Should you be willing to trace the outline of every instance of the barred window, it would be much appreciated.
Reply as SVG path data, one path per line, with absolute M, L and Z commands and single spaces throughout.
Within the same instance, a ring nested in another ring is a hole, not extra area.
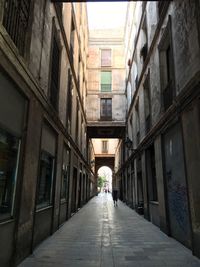
M 102 49 L 101 52 L 101 66 L 111 66 L 111 49 Z
M 26 33 L 28 26 L 29 17 L 30 9 L 30 0 L 5 0 L 4 6 L 4 10 L 3 25 L 9 34 L 16 46 L 19 50 L 20 54 L 24 54 L 25 45 Z
M 109 92 L 111 91 L 112 79 L 112 73 L 109 71 L 102 71 L 101 74 L 101 92 Z

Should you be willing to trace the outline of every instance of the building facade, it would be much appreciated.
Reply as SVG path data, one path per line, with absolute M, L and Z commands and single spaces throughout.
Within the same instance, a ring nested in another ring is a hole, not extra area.
M 198 175 L 200 166 L 200 140 L 199 136 L 200 122 L 200 42 L 199 14 L 200 10 L 199 1 L 145 1 L 141 2 L 130 2 L 127 13 L 125 39 L 125 53 L 127 65 L 126 78 L 127 111 L 126 124 L 126 134 L 118 148 L 116 156 L 117 180 L 120 190 L 121 199 L 165 232 L 182 243 L 193 251 L 195 255 L 200 256 L 200 196 L 199 192 L 200 182 Z
M 0 5 L 0 238 L 0 266 L 14 266 L 30 253 L 39 243 L 58 229 L 61 224 L 65 221 L 93 196 L 95 189 L 94 176 L 88 159 L 91 153 L 88 149 L 85 105 L 87 82 L 86 66 L 88 50 L 88 35 L 86 3 L 54 3 L 40 0 L 32 1 L 23 0 L 19 1 L 1 0 Z

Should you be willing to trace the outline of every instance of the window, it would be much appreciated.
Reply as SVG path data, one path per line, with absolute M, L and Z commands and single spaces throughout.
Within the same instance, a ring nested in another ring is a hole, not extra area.
M 73 18 L 72 17 L 71 25 L 71 29 L 70 44 L 70 59 L 73 64 L 74 54 L 74 47 L 75 33 L 75 26 Z
M 111 92 L 112 77 L 111 73 L 112 74 L 110 71 L 102 71 L 101 74 L 101 92 Z
M 72 76 L 70 70 L 68 70 L 68 81 L 67 96 L 67 122 L 68 132 L 71 133 L 71 121 L 72 105 L 72 99 L 73 91 Z
M 41 208 L 46 207 L 52 204 L 52 187 L 53 183 L 54 163 L 54 158 L 52 155 L 45 151 L 43 151 L 41 152 L 40 163 L 40 168 L 38 184 L 37 201 L 37 208 Z
M 139 109 L 139 100 L 138 98 L 135 108 L 136 123 L 136 137 L 137 145 L 139 144 L 140 140 L 140 124 Z
M 67 200 L 68 188 L 69 182 L 70 166 L 70 153 L 69 149 L 64 148 L 63 159 L 62 173 L 61 188 L 61 200 Z
M 76 131 L 75 129 L 76 133 L 75 140 L 78 145 L 79 143 L 79 101 L 77 96 L 77 100 L 76 113 Z
M 173 101 L 173 96 L 175 88 L 174 76 L 173 55 L 172 51 L 171 34 L 171 20 L 169 15 L 169 20 L 162 37 L 159 45 L 159 49 L 160 69 L 161 89 L 163 110 L 165 111 L 172 105 Z
M 146 135 L 150 129 L 151 125 L 151 102 L 150 91 L 149 72 L 144 83 L 144 100 L 145 122 L 145 127 Z
M 59 46 L 55 35 L 54 33 L 53 42 L 52 52 L 51 71 L 51 75 L 50 92 L 49 96 L 52 106 L 57 110 L 58 108 L 58 103 L 59 89 L 59 85 L 60 67 L 60 51 Z
M 108 120 L 112 119 L 112 99 L 110 98 L 102 98 L 101 101 L 101 108 L 100 115 L 101 119 Z
M 108 141 L 107 140 L 103 140 L 102 143 L 102 153 L 108 153 Z
M 19 139 L 0 129 L 0 220 L 3 219 L 7 218 L 13 215 L 13 208 L 15 193 L 16 183 L 17 171 L 19 155 L 20 142 Z
M 30 0 L 5 0 L 4 6 L 4 10 L 3 25 L 9 34 L 16 46 L 19 50 L 20 54 L 24 54 L 25 45 L 27 28 L 28 28 L 28 23 L 30 15 L 29 13 L 30 11 Z
M 107 66 L 111 66 L 111 49 L 102 49 L 101 52 L 101 65 L 102 67 Z

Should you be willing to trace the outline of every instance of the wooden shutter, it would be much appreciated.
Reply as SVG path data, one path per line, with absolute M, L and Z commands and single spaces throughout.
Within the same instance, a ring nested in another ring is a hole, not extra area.
M 111 90 L 111 85 L 112 81 L 111 72 L 109 71 L 102 71 L 101 74 L 101 91 L 104 92 L 110 92 Z

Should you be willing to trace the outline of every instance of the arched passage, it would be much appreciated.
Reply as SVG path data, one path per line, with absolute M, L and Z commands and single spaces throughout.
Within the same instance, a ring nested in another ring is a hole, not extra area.
M 102 179 L 103 177 L 103 181 L 101 185 L 102 186 L 98 185 L 100 187 L 99 190 L 104 190 L 107 194 L 107 192 L 111 192 L 112 190 L 112 181 L 113 173 L 111 169 L 112 168 L 110 168 L 106 166 L 103 166 L 98 169 L 97 174 L 98 180 L 100 176 Z
M 111 170 L 112 174 L 112 185 L 114 182 L 114 176 L 115 178 L 114 169 L 114 162 L 115 158 L 113 157 L 95 157 L 95 170 L 96 182 L 98 178 L 98 172 L 101 168 L 106 166 L 107 167 Z

